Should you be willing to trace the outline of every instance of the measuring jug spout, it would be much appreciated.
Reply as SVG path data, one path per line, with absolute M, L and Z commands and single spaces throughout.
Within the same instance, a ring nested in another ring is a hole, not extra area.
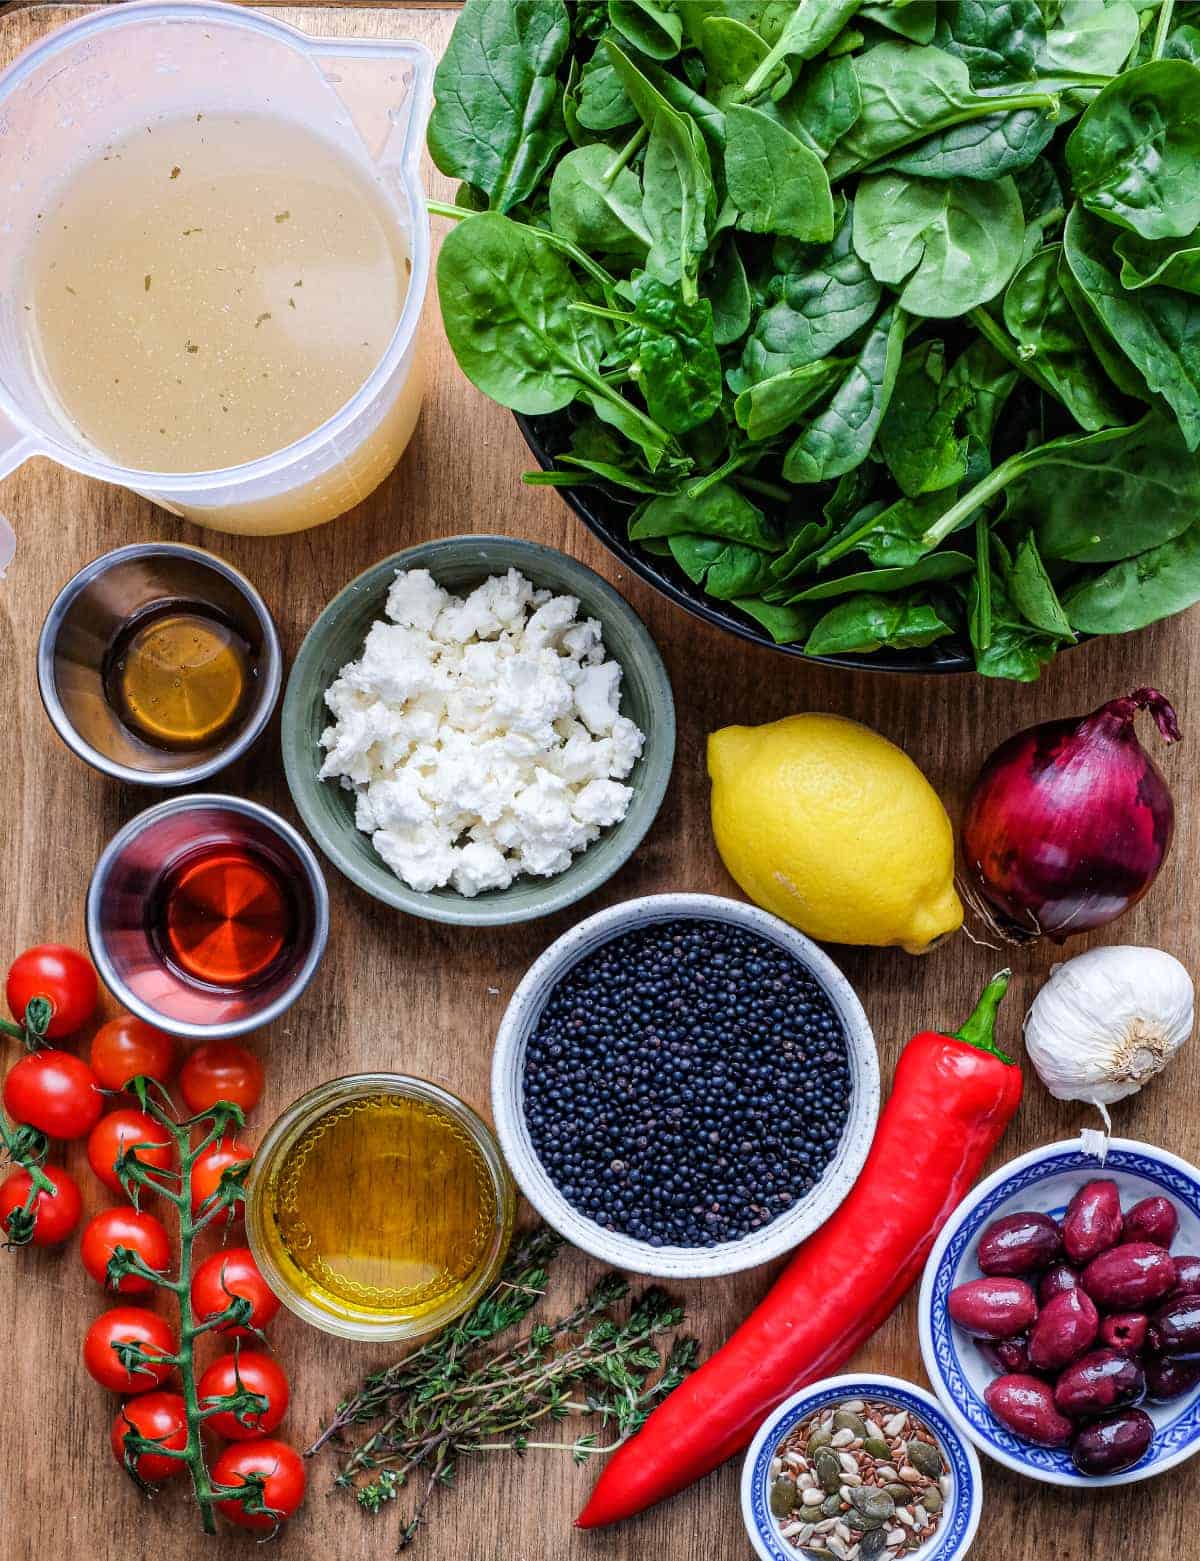
M 414 169 L 420 157 L 426 123 L 432 103 L 434 56 L 422 45 L 413 41 L 319 39 L 313 41 L 313 56 L 326 81 L 340 99 L 376 163 Z

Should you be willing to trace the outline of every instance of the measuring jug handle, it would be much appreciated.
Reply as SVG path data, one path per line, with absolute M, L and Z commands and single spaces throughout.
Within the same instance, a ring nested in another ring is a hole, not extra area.
M 0 413 L 0 480 L 14 471 L 35 452 L 35 442 Z M 4 515 L 0 512 L 0 579 L 4 578 L 6 569 L 15 551 L 15 536 Z

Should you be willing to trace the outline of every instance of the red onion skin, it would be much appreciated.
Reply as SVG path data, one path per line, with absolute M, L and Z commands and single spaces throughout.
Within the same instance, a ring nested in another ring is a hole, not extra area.
M 968 799 L 962 834 L 969 869 L 1000 931 L 1018 942 L 1046 936 L 1055 941 L 1110 923 L 1146 894 L 1170 851 L 1175 813 L 1166 781 L 1137 738 L 1133 720 L 1140 709 L 1149 709 L 1168 744 L 1181 736 L 1172 707 L 1158 691 L 1146 688 L 1105 705 L 1086 717 L 1042 723 L 1007 740 L 988 757 Z

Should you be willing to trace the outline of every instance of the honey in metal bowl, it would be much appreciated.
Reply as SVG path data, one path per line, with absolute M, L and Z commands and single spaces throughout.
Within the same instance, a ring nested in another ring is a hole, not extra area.
M 405 1338 L 437 1329 L 469 1307 L 491 1283 L 507 1248 L 513 1213 L 513 1189 L 488 1128 L 461 1102 L 435 1085 L 398 1075 L 364 1075 L 332 1081 L 302 1098 L 274 1124 L 258 1154 L 248 1196 L 248 1233 L 258 1264 L 274 1290 L 289 1307 L 318 1327 L 353 1338 Z

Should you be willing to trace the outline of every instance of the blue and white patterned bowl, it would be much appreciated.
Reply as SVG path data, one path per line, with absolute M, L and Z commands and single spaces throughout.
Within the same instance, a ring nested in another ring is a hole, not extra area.
M 768 1502 L 771 1460 L 777 1445 L 796 1427 L 816 1411 L 847 1400 L 875 1398 L 919 1416 L 939 1442 L 951 1475 L 951 1487 L 945 1498 L 939 1528 L 922 1547 L 910 1553 L 905 1561 L 957 1561 L 969 1551 L 979 1524 L 982 1507 L 982 1479 L 978 1456 L 931 1393 L 899 1378 L 873 1373 L 852 1373 L 817 1381 L 787 1399 L 761 1426 L 746 1455 L 741 1482 L 741 1503 L 744 1523 L 757 1555 L 764 1561 L 802 1561 L 804 1554 L 781 1537 L 778 1520 L 771 1515 Z
M 1200 1389 L 1163 1405 L 1142 1405 L 1156 1423 L 1155 1437 L 1141 1461 L 1123 1472 L 1102 1477 L 1079 1474 L 1067 1450 L 1042 1448 L 1021 1439 L 999 1424 L 984 1403 L 983 1391 L 995 1375 L 969 1337 L 951 1323 L 945 1302 L 952 1287 L 981 1276 L 974 1252 L 983 1229 L 998 1217 L 1030 1209 L 1061 1218 L 1073 1194 L 1088 1181 L 1102 1176 L 1117 1183 L 1124 1209 L 1147 1196 L 1164 1194 L 1174 1201 L 1181 1225 L 1172 1249 L 1177 1254 L 1200 1253 L 1200 1170 L 1162 1149 L 1135 1141 L 1112 1138 L 1103 1162 L 1079 1140 L 1056 1143 L 1033 1151 L 1000 1168 L 969 1194 L 951 1217 L 927 1261 L 919 1299 L 919 1333 L 924 1366 L 950 1417 L 981 1451 L 1012 1470 L 1044 1483 L 1083 1488 L 1130 1483 L 1160 1474 L 1200 1450 Z

